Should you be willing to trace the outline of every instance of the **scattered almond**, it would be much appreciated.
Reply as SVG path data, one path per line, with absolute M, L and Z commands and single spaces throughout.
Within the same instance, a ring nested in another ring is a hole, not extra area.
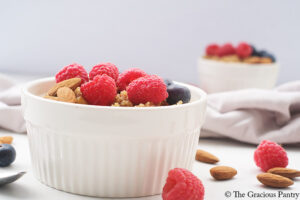
M 270 169 L 266 172 L 282 176 L 293 179 L 293 178 L 300 177 L 300 171 L 298 170 L 286 168 L 275 167 L 277 168 L 274 168 Z
M 270 187 L 279 188 L 283 188 L 287 187 L 291 185 L 293 185 L 294 182 L 290 179 L 279 175 L 268 173 L 264 173 L 257 175 L 257 179 L 263 184 Z
M 210 153 L 203 150 L 198 149 L 196 153 L 196 157 L 195 159 L 199 161 L 207 163 L 214 164 L 220 161 L 219 160 L 217 157 Z
M 58 89 L 62 87 L 67 87 L 73 90 L 77 88 L 80 84 L 81 83 L 81 79 L 79 78 L 71 78 L 73 79 L 68 79 L 58 83 L 49 90 L 46 96 L 56 96 L 57 92 Z
M 2 136 L 4 137 L 0 137 L 0 144 L 11 144 L 13 140 L 13 137 L 11 136 Z
M 218 167 L 214 167 L 210 169 L 210 173 L 212 177 L 213 177 L 217 180 L 225 180 L 233 178 L 237 173 L 237 170 L 231 167 L 225 166 L 216 166 Z
M 62 87 L 58 89 L 57 92 L 57 97 L 62 101 L 73 103 L 77 102 L 76 101 L 76 97 L 74 91 L 68 87 Z

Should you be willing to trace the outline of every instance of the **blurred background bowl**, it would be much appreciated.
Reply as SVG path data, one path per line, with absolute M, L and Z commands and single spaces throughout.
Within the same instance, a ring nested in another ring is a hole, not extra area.
M 279 70 L 279 63 L 263 64 L 250 64 L 244 63 L 224 62 L 211 60 L 200 58 L 198 64 L 198 68 L 200 83 L 200 87 L 208 93 L 213 93 L 244 89 L 249 88 L 272 89 L 275 85 L 277 81 Z

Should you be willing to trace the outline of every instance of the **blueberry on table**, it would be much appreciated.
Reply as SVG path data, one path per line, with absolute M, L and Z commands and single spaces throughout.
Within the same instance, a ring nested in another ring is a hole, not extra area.
M 0 167 L 5 167 L 9 165 L 14 162 L 14 161 L 16 157 L 16 152 L 13 146 L 9 144 L 0 144 Z
M 172 85 L 167 86 L 167 91 L 169 95 L 167 99 L 168 105 L 169 103 L 171 105 L 176 104 L 180 101 L 184 102 L 182 103 L 187 103 L 189 102 L 191 98 L 191 94 L 189 89 L 187 87 L 176 84 L 172 84 Z
M 173 84 L 173 81 L 169 79 L 164 79 L 164 83 L 168 86 Z

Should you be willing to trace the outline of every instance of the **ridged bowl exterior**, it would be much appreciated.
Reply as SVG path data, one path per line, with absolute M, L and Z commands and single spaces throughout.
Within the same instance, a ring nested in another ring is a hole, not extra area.
M 193 164 L 201 127 L 204 120 L 206 101 L 206 95 L 199 89 L 189 86 L 192 92 L 193 102 L 186 105 L 151 108 L 119 108 L 79 105 L 57 102 L 41 98 L 35 95 L 48 88 L 53 79 L 44 79 L 33 83 L 24 89 L 22 99 L 23 111 L 27 126 L 34 175 L 43 183 L 51 187 L 68 192 L 84 195 L 102 197 L 136 197 L 152 195 L 161 193 L 168 171 L 176 167 L 191 169 Z M 45 89 L 35 88 L 39 86 Z

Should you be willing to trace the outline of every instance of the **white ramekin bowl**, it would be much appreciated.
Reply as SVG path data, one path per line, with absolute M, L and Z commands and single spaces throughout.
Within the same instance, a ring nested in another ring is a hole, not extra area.
M 279 63 L 265 64 L 248 64 L 244 63 L 224 62 L 211 60 L 203 58 L 200 58 L 198 62 L 198 68 L 200 83 L 200 87 L 208 93 L 213 93 L 250 88 L 270 89 L 274 87 L 276 83 L 278 77 L 279 69 Z
M 46 78 L 29 83 L 24 87 L 22 97 L 22 105 L 27 128 L 34 174 L 41 182 L 51 187 L 68 192 L 84 195 L 102 197 L 135 197 L 152 195 L 161 193 L 168 171 L 176 167 L 191 169 L 193 164 L 201 127 L 204 121 L 206 106 L 206 94 L 201 90 L 190 85 L 186 85 L 191 90 L 192 98 L 191 102 L 186 104 L 160 107 L 135 108 L 82 105 L 53 101 L 41 97 L 54 83 L 54 78 Z

